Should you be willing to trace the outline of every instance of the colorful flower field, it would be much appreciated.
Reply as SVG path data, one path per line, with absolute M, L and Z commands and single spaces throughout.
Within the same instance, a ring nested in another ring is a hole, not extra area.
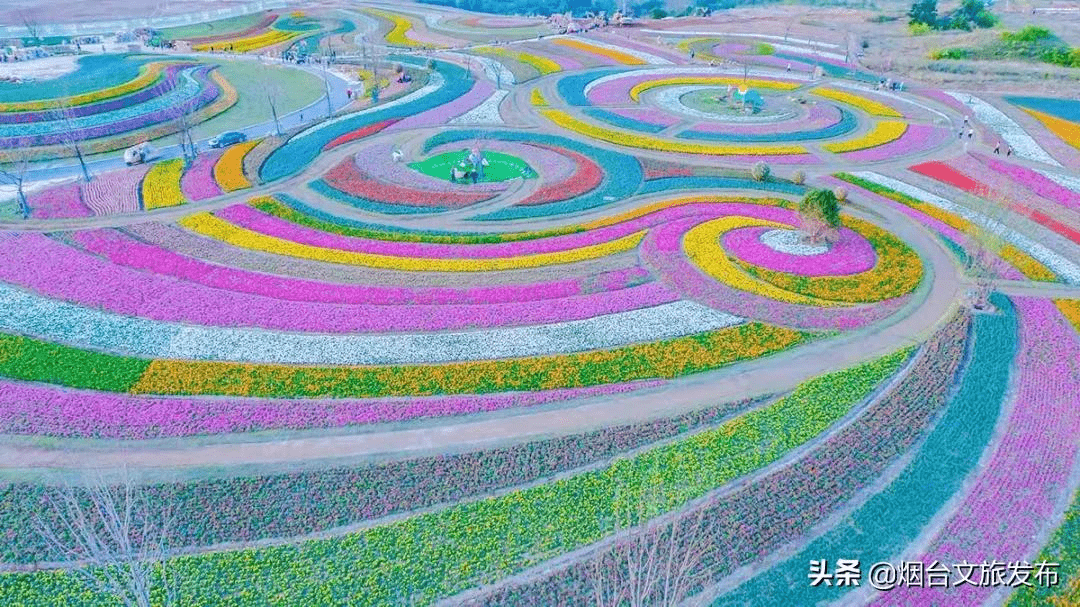
M 164 29 L 196 53 L 71 59 L 71 70 L 22 88 L 0 81 L 0 144 L 6 176 L 29 146 L 25 184 L 9 178 L 0 237 L 0 605 L 111 607 L 117 605 L 448 605 L 524 607 L 607 605 L 1066 605 L 1080 588 L 1077 500 L 1080 484 L 1080 187 L 1066 149 L 1075 104 L 1010 89 L 983 97 L 917 82 L 891 87 L 852 52 L 842 30 L 744 7 L 745 24 L 726 13 L 666 19 L 523 18 L 421 5 L 312 9 L 312 14 L 267 11 Z M 244 117 L 270 94 L 206 51 L 267 54 L 248 63 L 279 61 L 309 39 L 328 43 L 326 98 L 274 118 L 285 128 L 219 149 L 162 145 L 155 156 L 125 167 L 115 150 L 176 128 L 176 107 L 190 107 L 196 127 L 234 104 L 227 128 L 260 135 L 275 125 Z M 408 74 L 382 99 L 345 93 L 371 61 L 381 74 Z M 73 138 L 86 144 L 85 168 L 67 153 Z M 927 585 L 925 576 L 943 568 L 955 583 Z

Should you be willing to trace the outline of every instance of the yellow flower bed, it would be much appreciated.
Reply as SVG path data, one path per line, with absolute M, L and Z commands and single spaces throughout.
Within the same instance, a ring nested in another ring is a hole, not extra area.
M 142 197 L 144 209 L 148 210 L 165 207 L 181 205 L 187 201 L 181 189 L 181 179 L 184 169 L 184 160 L 179 158 L 157 162 L 147 173 L 142 183 Z
M 635 102 L 639 101 L 639 97 L 643 92 L 659 87 L 689 85 L 720 86 L 740 86 L 744 85 L 754 88 L 761 88 L 779 90 L 793 90 L 799 87 L 799 83 L 772 80 L 756 79 L 744 79 L 737 77 L 686 76 L 682 77 L 661 78 L 640 83 L 630 89 L 629 96 Z
M 707 155 L 785 155 L 806 153 L 804 146 L 792 145 L 755 146 L 708 144 L 666 140 L 637 133 L 630 133 L 613 130 L 583 122 L 560 110 L 540 110 L 543 116 L 562 127 L 592 138 L 623 146 L 661 151 Z
M 882 103 L 857 95 L 843 91 L 827 88 L 819 88 L 812 91 L 814 94 L 831 99 L 853 106 L 873 115 L 888 117 L 902 117 L 901 113 L 895 109 Z
M 241 228 L 208 213 L 201 213 L 179 220 L 178 224 L 194 232 L 243 248 L 275 254 L 335 263 L 396 270 L 446 272 L 469 272 L 506 270 L 564 264 L 599 258 L 634 249 L 645 235 L 644 230 L 611 241 L 570 250 L 510 257 L 473 259 L 455 258 L 413 258 L 354 252 L 302 244 Z
M 546 57 L 524 52 L 512 50 L 500 47 L 492 47 L 484 46 L 472 50 L 477 53 L 492 56 L 506 58 L 528 65 L 538 71 L 540 75 L 545 75 L 558 72 L 562 69 L 560 65 L 554 61 Z
M 1042 112 L 1025 108 L 1021 108 L 1026 112 L 1035 118 L 1040 122 L 1049 130 L 1068 144 L 1080 150 L 1080 124 L 1062 119 Z
M 907 123 L 902 121 L 878 121 L 872 130 L 860 137 L 845 141 L 823 144 L 821 148 L 834 153 L 843 153 L 876 147 L 899 139 L 906 131 L 908 127 Z
M 734 288 L 775 300 L 796 304 L 816 306 L 836 306 L 841 304 L 834 301 L 826 301 L 787 290 L 753 277 L 740 269 L 738 265 L 726 256 L 720 247 L 719 240 L 724 233 L 737 228 L 759 226 L 779 228 L 791 228 L 787 225 L 770 221 L 735 216 L 737 217 L 725 217 L 703 223 L 691 229 L 684 235 L 682 244 L 685 252 L 692 262 L 704 272 L 716 280 Z
M 639 58 L 627 53 L 590 44 L 576 39 L 568 38 L 555 39 L 555 43 L 563 46 L 595 54 L 609 58 L 621 64 L 628 65 L 644 65 L 647 63 Z
M 132 93 L 153 85 L 168 64 L 164 62 L 154 62 L 141 67 L 139 75 L 130 81 L 108 88 L 72 96 L 68 99 L 68 103 L 73 106 L 85 105 Z M 59 99 L 44 99 L 31 101 L 0 103 L 0 113 L 48 110 L 54 107 Z
M 213 169 L 213 174 L 216 182 L 223 192 L 230 192 L 251 187 L 252 184 L 248 181 L 243 172 L 243 157 L 258 144 L 260 140 L 255 140 L 234 145 L 226 149 L 218 160 Z
M 872 244 L 878 261 L 870 270 L 852 275 L 807 277 L 772 270 L 753 265 L 741 259 L 738 264 L 756 277 L 789 292 L 794 292 L 819 299 L 847 303 L 872 303 L 902 296 L 916 289 L 923 276 L 923 264 L 917 253 L 907 245 L 885 230 L 871 223 L 850 217 L 843 217 L 844 226 L 858 232 Z
M 1056 305 L 1060 311 L 1075 329 L 1080 333 L 1080 300 L 1065 300 L 1055 300 Z
M 242 53 L 275 45 L 285 42 L 302 34 L 304 32 L 294 32 L 272 29 L 259 35 L 232 40 L 225 40 L 208 43 L 193 45 L 191 50 L 198 51 L 208 51 L 212 47 L 217 50 L 223 50 L 227 48 L 234 52 Z
M 385 39 L 389 45 L 410 48 L 430 48 L 438 46 L 436 45 L 426 44 L 409 38 L 407 34 L 409 30 L 413 29 L 413 22 L 408 18 L 398 14 L 376 9 L 369 8 L 364 11 L 391 22 L 392 26 L 391 30 L 385 35 Z
M 292 397 L 416 396 L 438 394 L 465 394 L 490 392 L 493 383 L 505 390 L 544 390 L 597 384 L 597 369 L 617 370 L 618 376 L 601 375 L 619 381 L 653 378 L 673 378 L 743 360 L 758 358 L 805 342 L 809 336 L 794 330 L 761 323 L 747 324 L 691 337 L 632 345 L 614 349 L 554 356 L 425 365 L 326 367 L 196 361 L 164 360 L 152 361 L 130 391 L 137 394 L 160 394 L 285 395 Z
M 532 90 L 530 97 L 530 101 L 533 106 L 544 107 L 548 105 L 546 100 L 539 88 L 536 88 Z

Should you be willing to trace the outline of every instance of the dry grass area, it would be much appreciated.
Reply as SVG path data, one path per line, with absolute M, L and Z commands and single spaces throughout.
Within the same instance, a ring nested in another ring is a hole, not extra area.
M 4 0 L 0 5 L 0 25 L 22 25 L 26 19 L 39 24 L 45 24 L 107 21 L 111 19 L 124 19 L 187 14 L 246 5 L 251 0 L 96 0 L 92 2 L 73 2 L 66 0 Z

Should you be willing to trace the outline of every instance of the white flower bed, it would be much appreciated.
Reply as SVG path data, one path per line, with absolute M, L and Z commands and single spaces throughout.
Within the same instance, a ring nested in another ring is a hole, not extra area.
M 480 360 L 564 353 L 616 347 L 639 342 L 668 339 L 732 326 L 743 322 L 741 318 L 691 302 L 682 301 L 646 308 L 562 323 L 462 332 L 438 332 L 417 334 L 349 335 L 306 334 L 247 328 L 208 327 L 130 317 L 46 298 L 0 283 L 0 325 L 4 330 L 87 348 L 146 357 L 293 364 L 326 364 L 331 365 L 435 363 L 462 360 Z
M 481 125 L 504 124 L 499 109 L 500 104 L 509 93 L 507 90 L 496 90 L 491 96 L 478 106 L 466 113 L 449 121 L 449 125 Z
M 800 234 L 796 231 L 784 229 L 776 229 L 762 233 L 759 238 L 760 242 L 777 252 L 797 256 L 812 256 L 826 253 L 830 250 L 827 245 L 805 243 L 801 241 Z
M 961 103 L 971 106 L 976 119 L 990 127 L 1008 144 L 1012 146 L 1015 154 L 1023 158 L 1060 167 L 1061 165 L 1042 148 L 1021 126 L 995 107 L 979 98 L 966 93 L 961 93 L 945 91 L 945 93 Z
M 409 103 L 439 90 L 443 86 L 444 78 L 437 72 L 431 72 L 427 84 L 414 92 L 389 102 L 379 104 L 356 112 L 348 113 L 324 122 L 314 127 L 310 128 L 295 136 L 292 140 L 298 140 L 309 136 L 323 129 L 343 121 L 351 120 L 358 116 L 368 114 Z
M 705 85 L 684 85 L 678 86 L 662 87 L 652 94 L 646 93 L 648 100 L 667 111 L 679 113 L 702 120 L 736 123 L 767 123 L 778 122 L 793 118 L 797 115 L 792 112 L 766 116 L 743 115 L 722 115 L 705 112 L 687 106 L 680 100 L 684 95 L 703 89 L 714 89 L 719 94 L 724 87 Z
M 962 217 L 993 232 L 1011 244 L 1021 249 L 1056 273 L 1066 282 L 1073 284 L 1080 284 L 1080 266 L 1059 254 L 1004 225 L 964 206 L 947 200 L 922 189 L 892 178 L 872 172 L 853 172 L 855 176 L 892 189 Z
M 1036 169 L 1037 172 L 1058 184 L 1075 192 L 1080 193 L 1080 179 L 1066 175 L 1059 174 L 1048 171 L 1040 170 Z
M 599 41 L 593 38 L 583 38 L 582 42 L 598 47 L 632 56 L 650 65 L 672 65 L 671 61 L 661 57 L 642 51 Z
M 816 56 L 846 62 L 848 58 L 845 54 L 818 50 L 812 47 L 800 46 L 795 46 L 773 42 L 768 43 L 776 50 L 796 53 L 802 55 Z

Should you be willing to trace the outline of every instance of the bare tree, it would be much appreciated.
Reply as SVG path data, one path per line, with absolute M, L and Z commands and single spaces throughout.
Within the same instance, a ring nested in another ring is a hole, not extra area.
M 282 137 L 282 131 L 277 110 L 280 100 L 283 95 L 283 91 L 279 83 L 274 77 L 273 68 L 269 66 L 263 66 L 263 75 L 262 82 L 263 90 L 266 96 L 267 102 L 272 114 L 275 128 L 275 136 Z
M 35 41 L 35 42 L 40 41 L 40 23 L 29 13 L 25 11 L 20 11 L 20 18 L 28 33 L 28 37 Z
M 82 142 L 85 138 L 84 130 L 79 129 L 75 120 L 76 116 L 72 105 L 70 95 L 57 99 L 49 113 L 51 120 L 58 123 L 63 145 L 77 157 L 85 181 L 89 182 L 91 178 L 84 156 L 82 148 Z
M 0 150 L 0 183 L 11 186 L 15 188 L 20 213 L 24 219 L 28 219 L 31 213 L 31 209 L 25 194 L 24 186 L 28 176 L 32 160 L 32 153 L 29 140 L 25 139 L 16 142 L 14 146 L 8 149 Z
M 1015 230 L 1014 217 L 1008 208 L 1013 192 L 994 190 L 983 190 L 970 199 L 971 208 L 984 217 L 984 222 L 970 222 L 971 227 L 966 234 L 967 248 L 969 254 L 965 264 L 965 273 L 973 283 L 974 291 L 970 294 L 972 306 L 978 309 L 984 309 L 990 306 L 989 297 L 995 279 L 1000 276 L 1004 263 L 1001 256 L 1007 244 L 1006 235 Z
M 614 545 L 592 562 L 593 601 L 596 607 L 674 607 L 682 603 L 706 575 L 702 568 L 705 546 L 704 508 L 696 513 L 678 517 L 670 522 L 648 522 L 648 518 L 670 506 L 670 500 L 658 492 L 659 482 L 625 496 L 615 495 L 615 536 L 622 535 Z
M 174 523 L 170 505 L 154 506 L 145 488 L 137 486 L 125 470 L 118 484 L 112 484 L 102 475 L 91 478 L 85 486 L 77 487 L 67 484 L 57 487 L 47 494 L 48 505 L 42 514 L 34 515 L 33 526 L 55 554 L 55 560 L 65 563 L 94 590 L 113 595 L 127 607 L 150 607 L 152 598 L 157 599 L 163 593 L 165 605 L 177 605 L 176 578 L 168 564 L 169 543 Z

